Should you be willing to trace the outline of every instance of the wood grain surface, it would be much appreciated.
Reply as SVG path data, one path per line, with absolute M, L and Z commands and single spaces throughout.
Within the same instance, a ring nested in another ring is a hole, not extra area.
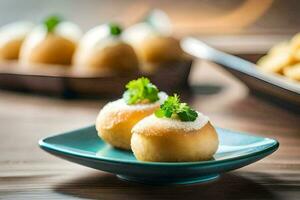
M 40 150 L 37 144 L 38 140 L 51 134 L 82 127 L 93 123 L 99 110 L 108 100 L 100 99 L 66 100 L 5 91 L 0 91 L 0 199 L 132 199 L 231 199 L 300 199 L 300 116 L 277 107 L 250 95 L 245 87 L 226 72 L 219 67 L 209 63 L 199 62 L 193 67 L 190 82 L 193 86 L 191 92 L 181 92 L 184 98 L 190 102 L 197 109 L 208 115 L 216 126 L 241 131 L 251 132 L 258 135 L 274 138 L 280 141 L 279 150 L 267 158 L 244 168 L 225 174 L 215 181 L 208 183 L 189 186 L 149 186 L 136 184 L 119 180 L 113 175 L 84 167 L 54 157 Z

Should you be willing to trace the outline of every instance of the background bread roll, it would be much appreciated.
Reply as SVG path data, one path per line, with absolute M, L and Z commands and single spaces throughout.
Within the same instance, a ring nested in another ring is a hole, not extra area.
M 83 37 L 80 42 L 77 50 L 73 59 L 73 63 L 78 71 L 92 72 L 109 73 L 126 73 L 136 71 L 138 70 L 138 66 L 139 64 L 137 56 L 134 50 L 130 45 L 126 43 L 118 36 L 110 35 L 109 25 L 103 25 L 94 28 L 87 32 Z
M 137 51 L 141 57 L 141 59 L 145 62 L 154 63 L 167 62 L 179 60 L 183 57 L 182 56 L 183 52 L 182 51 L 178 40 L 172 37 L 168 36 L 162 36 L 154 35 L 148 37 L 142 42 L 138 45 L 136 47 Z
M 40 63 L 44 64 L 65 65 L 70 65 L 77 45 L 77 43 L 81 36 L 81 32 L 78 26 L 70 22 L 60 22 L 57 26 L 53 32 L 47 32 L 45 25 L 40 25 L 35 28 L 26 39 L 21 49 L 20 60 L 21 63 Z M 34 67 L 36 65 L 28 65 Z
M 141 23 L 134 25 L 125 30 L 123 36 L 124 40 L 132 45 L 136 51 L 142 62 L 155 63 L 167 62 L 182 59 L 183 52 L 181 48 L 178 40 L 171 36 L 171 31 L 163 31 L 155 29 L 154 27 L 146 23 Z
M 32 29 L 34 25 L 30 22 L 14 22 L 16 23 L 9 24 L 2 27 L 1 26 L 0 33 L 0 60 L 16 60 L 19 58 L 19 54 L 21 46 L 25 38 L 29 33 Z

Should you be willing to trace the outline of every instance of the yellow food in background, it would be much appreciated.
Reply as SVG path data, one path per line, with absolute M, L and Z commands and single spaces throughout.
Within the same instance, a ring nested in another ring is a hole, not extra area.
M 300 61 L 300 33 L 296 34 L 291 40 L 291 45 L 292 55 L 296 61 L 297 60 L 299 63 Z
M 257 63 L 259 67 L 260 66 L 262 71 L 277 73 L 282 74 L 283 68 L 286 66 L 291 65 L 291 64 L 293 61 L 293 57 L 292 57 L 290 44 L 287 42 L 283 42 L 276 45 L 271 48 L 267 55 L 263 56 Z
M 282 53 L 282 52 L 291 51 L 291 47 L 290 46 L 289 41 L 283 41 L 285 42 L 281 42 L 277 44 L 276 44 L 270 49 L 268 54 L 270 55 L 274 55 Z
M 283 71 L 283 74 L 290 79 L 298 81 L 300 81 L 300 63 L 297 64 L 292 66 L 285 67 Z
M 270 73 L 274 73 L 282 75 L 292 80 L 300 81 L 300 46 L 300 33 L 298 34 L 297 34 L 289 41 L 282 42 L 275 45 L 271 48 L 267 54 L 259 59 L 257 63 L 258 67 L 263 71 Z
M 284 67 L 290 65 L 292 62 L 292 58 L 290 54 L 286 52 L 282 52 L 274 55 L 267 55 L 263 57 L 259 60 L 257 64 L 260 66 L 261 70 L 268 72 L 276 73 L 281 74 Z

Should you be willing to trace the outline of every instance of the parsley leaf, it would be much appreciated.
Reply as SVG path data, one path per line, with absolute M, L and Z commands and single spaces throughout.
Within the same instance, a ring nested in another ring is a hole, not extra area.
M 110 30 L 110 34 L 113 36 L 118 36 L 122 33 L 122 29 L 118 24 L 114 23 L 109 23 L 108 25 Z
M 47 30 L 49 33 L 54 31 L 57 25 L 63 21 L 61 17 L 56 15 L 54 15 L 47 17 L 43 22 L 44 26 L 45 25 L 47 29 Z
M 128 105 L 135 104 L 143 102 L 154 102 L 158 100 L 159 100 L 158 93 L 159 91 L 156 86 L 151 83 L 150 82 L 148 78 L 141 77 L 140 79 L 130 81 L 126 86 L 127 90 L 124 92 L 123 97 L 123 98 Z
M 165 118 L 177 117 L 182 121 L 195 121 L 198 116 L 198 113 L 194 110 L 189 107 L 186 103 L 181 103 L 178 95 L 176 94 L 173 95 L 175 96 L 169 96 L 167 100 L 161 105 L 159 109 L 155 111 L 155 113 L 156 117 L 160 118 L 167 117 Z

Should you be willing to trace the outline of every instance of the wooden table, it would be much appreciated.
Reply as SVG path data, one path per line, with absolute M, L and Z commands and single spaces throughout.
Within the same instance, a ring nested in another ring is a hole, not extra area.
M 166 186 L 160 187 L 140 185 L 119 180 L 113 175 L 84 167 L 59 159 L 48 154 L 39 149 L 37 141 L 41 138 L 51 134 L 81 127 L 93 123 L 99 110 L 104 104 L 106 100 L 65 100 L 4 91 L 0 91 L 0 199 L 125 199 L 229 199 L 300 199 L 300 116 L 289 112 L 249 95 L 246 88 L 227 73 L 217 66 L 206 63 L 198 63 L 193 69 L 190 81 L 194 86 L 194 94 L 189 94 L 188 99 L 195 107 L 209 116 L 215 125 L 229 129 L 252 132 L 259 135 L 275 138 L 281 143 L 279 150 L 269 157 L 247 167 L 225 174 L 216 181 L 208 183 L 189 186 Z

